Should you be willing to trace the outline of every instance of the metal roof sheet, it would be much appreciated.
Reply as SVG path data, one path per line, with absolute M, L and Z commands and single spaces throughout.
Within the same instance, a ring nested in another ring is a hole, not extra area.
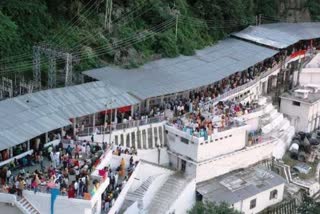
M 320 22 L 311 22 L 309 23 L 283 23 L 265 24 L 257 26 L 250 26 L 242 31 L 232 34 L 233 36 L 254 42 L 275 48 L 282 49 L 294 44 L 301 40 L 307 40 L 316 38 L 320 37 Z
M 168 94 L 175 93 L 207 85 L 222 79 L 238 71 L 244 70 L 278 53 L 278 51 L 273 50 L 240 40 L 231 38 L 228 38 L 210 47 L 197 51 L 195 55 L 191 56 L 180 56 L 176 58 L 169 59 L 167 58 L 154 61 L 146 64 L 139 68 L 133 69 L 124 69 L 112 66 L 87 71 L 83 73 L 94 78 L 114 85 L 142 99 Z
M 1 118 L 0 129 L 0 150 L 22 143 L 46 132 L 71 124 L 68 119 L 87 115 L 105 110 L 105 104 L 111 99 L 116 100 L 109 108 L 116 108 L 135 104 L 139 102 L 137 99 L 120 89 L 115 88 L 109 84 L 100 81 L 94 82 L 69 87 L 53 89 L 38 92 L 5 100 L 0 102 L 0 114 Z

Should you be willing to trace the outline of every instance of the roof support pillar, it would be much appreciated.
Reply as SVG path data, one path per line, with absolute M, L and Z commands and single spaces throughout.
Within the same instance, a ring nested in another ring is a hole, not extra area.
M 95 127 L 95 123 L 96 125 L 95 118 L 95 114 L 94 112 L 92 122 L 93 130 Z
M 164 96 L 163 94 L 160 98 L 160 105 L 163 105 L 164 103 Z
M 10 147 L 9 150 L 9 157 L 12 158 L 13 156 L 13 147 Z
M 117 108 L 115 109 L 114 118 L 114 123 L 117 124 Z M 111 119 L 112 121 L 112 116 Z M 111 109 L 111 111 L 112 111 L 112 110 Z
M 45 143 L 48 143 L 49 139 L 48 138 L 48 132 L 46 132 L 45 135 Z
M 129 140 L 128 138 L 129 144 L 129 148 L 133 147 L 132 146 L 132 136 L 130 135 L 132 135 L 131 131 L 128 135 Z M 126 147 L 127 147 L 127 146 L 126 145 Z
M 134 113 L 134 109 L 135 109 L 133 104 L 132 106 L 131 104 L 131 116 L 133 119 Z
M 161 145 L 160 136 L 160 126 L 158 126 L 157 129 L 157 146 L 160 146 Z
M 150 106 L 150 99 L 149 97 L 146 101 L 146 110 L 148 113 Z
M 76 118 L 73 118 L 73 125 L 72 123 L 73 129 L 73 137 L 77 136 L 76 135 Z
M 152 124 L 150 124 L 151 128 L 152 140 L 152 149 L 155 148 L 156 144 L 155 146 L 155 137 L 154 126 L 153 128 Z

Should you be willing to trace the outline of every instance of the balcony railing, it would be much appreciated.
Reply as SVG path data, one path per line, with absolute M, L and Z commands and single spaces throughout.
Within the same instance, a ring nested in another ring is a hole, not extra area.
M 120 123 L 108 125 L 105 128 L 103 125 L 92 127 L 85 127 L 83 131 L 78 132 L 78 136 L 88 136 L 92 134 L 93 133 L 101 134 L 106 133 L 104 134 L 110 133 L 110 129 L 112 129 L 112 131 L 120 130 L 137 127 L 144 125 L 152 124 L 162 122 L 166 119 L 165 118 L 162 114 L 161 116 L 155 116 L 157 117 L 143 119 L 137 120 L 131 120 L 124 123 Z
M 206 103 L 209 104 L 213 104 L 223 100 L 224 99 L 232 95 L 236 94 L 241 91 L 245 89 L 249 88 L 254 85 L 262 79 L 268 76 L 281 67 L 281 63 L 279 63 L 272 68 L 263 73 L 258 77 L 251 81 L 243 85 L 237 87 L 211 100 Z

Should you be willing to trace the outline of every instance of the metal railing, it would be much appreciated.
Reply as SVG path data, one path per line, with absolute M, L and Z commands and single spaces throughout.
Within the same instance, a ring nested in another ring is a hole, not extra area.
M 277 64 L 272 68 L 263 73 L 259 76 L 253 80 L 243 85 L 237 87 L 233 89 L 228 91 L 221 95 L 207 102 L 205 105 L 209 104 L 213 104 L 223 100 L 224 99 L 241 91 L 250 87 L 254 85 L 262 79 L 268 76 L 278 69 L 280 68 L 283 63 L 278 63 L 280 64 Z M 287 60 L 284 61 L 287 62 Z
M 162 114 L 161 116 L 155 116 L 157 117 L 143 119 L 137 120 L 131 120 L 124 123 L 120 123 L 108 125 L 104 127 L 105 126 L 101 125 L 93 127 L 85 127 L 84 130 L 80 130 L 78 133 L 78 136 L 89 136 L 94 133 L 101 134 L 105 134 L 110 133 L 111 129 L 113 131 L 120 130 L 137 127 L 144 125 L 152 124 L 162 122 L 166 119 L 165 118 Z

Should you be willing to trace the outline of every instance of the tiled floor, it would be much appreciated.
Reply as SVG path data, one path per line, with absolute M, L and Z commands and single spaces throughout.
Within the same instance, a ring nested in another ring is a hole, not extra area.
M 0 211 L 1 209 L 0 213 L 9 214 L 22 214 L 22 213 L 17 207 L 5 204 L 6 203 L 0 203 Z

